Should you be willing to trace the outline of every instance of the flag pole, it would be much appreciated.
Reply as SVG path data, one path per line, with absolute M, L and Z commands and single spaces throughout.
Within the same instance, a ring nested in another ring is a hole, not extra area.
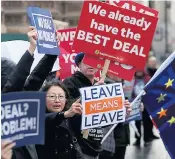
M 101 142 L 101 145 L 103 143 L 110 134 L 118 124 L 117 122 L 116 125 L 115 123 L 103 138 Z M 131 108 L 135 102 L 143 95 L 145 94 L 145 92 L 143 89 L 139 94 L 133 101 L 131 104 Z

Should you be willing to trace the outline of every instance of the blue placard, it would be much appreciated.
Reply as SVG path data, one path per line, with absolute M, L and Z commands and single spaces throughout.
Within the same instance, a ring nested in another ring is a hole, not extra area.
M 42 9 L 37 7 L 28 7 L 27 10 L 28 15 L 29 19 L 30 22 L 33 27 L 34 25 L 37 30 L 37 35 L 38 35 L 37 39 L 37 43 L 38 53 L 44 54 L 59 55 L 60 49 L 59 51 L 58 44 L 56 38 L 56 34 L 53 22 L 52 16 L 50 11 L 46 9 Z
M 1 108 L 1 138 L 4 139 L 9 139 L 15 141 L 17 147 L 32 144 L 44 144 L 45 121 L 45 93 L 39 92 L 16 92 L 14 93 L 2 94 L 1 99 L 2 97 Z
M 127 123 L 133 121 L 137 120 L 141 120 L 142 118 L 141 111 L 140 110 L 141 100 L 139 100 L 135 102 L 132 106 L 132 110 L 129 116 L 126 120 Z

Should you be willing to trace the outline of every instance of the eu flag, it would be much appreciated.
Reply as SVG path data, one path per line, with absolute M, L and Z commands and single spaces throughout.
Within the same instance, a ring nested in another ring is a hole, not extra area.
M 160 133 L 160 135 L 163 141 L 165 146 L 169 153 L 172 159 L 175 159 L 175 52 L 161 65 L 160 69 L 156 72 L 156 74 L 150 82 L 146 85 L 144 89 L 146 93 L 143 97 L 143 102 L 149 113 L 155 126 L 157 127 Z

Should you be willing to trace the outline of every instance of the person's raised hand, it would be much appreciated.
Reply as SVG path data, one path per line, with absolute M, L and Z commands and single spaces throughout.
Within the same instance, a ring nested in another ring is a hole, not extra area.
M 27 34 L 29 39 L 30 45 L 29 50 L 28 50 L 31 55 L 33 55 L 36 48 L 36 44 L 37 42 L 36 43 L 37 37 L 37 31 L 35 27 L 33 26 L 29 26 L 29 30 Z
M 125 100 L 124 103 L 124 105 L 126 109 L 126 116 L 127 118 L 130 114 L 132 110 L 130 102 L 127 100 Z
M 70 110 L 67 110 L 64 114 L 65 118 L 73 117 L 75 114 L 80 114 L 81 116 L 82 112 L 82 105 L 80 103 L 80 99 L 81 101 L 80 97 L 79 99 L 75 101 L 69 109 Z
M 12 157 L 12 149 L 15 145 L 15 143 L 9 140 L 2 140 L 1 143 L 1 159 L 11 159 Z

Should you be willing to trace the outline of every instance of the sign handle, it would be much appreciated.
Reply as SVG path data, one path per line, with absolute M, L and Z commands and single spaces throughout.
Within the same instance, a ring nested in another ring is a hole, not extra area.
M 105 79 L 106 77 L 107 72 L 109 68 L 110 63 L 111 61 L 107 59 L 106 58 L 104 65 L 101 76 L 101 78 Z

